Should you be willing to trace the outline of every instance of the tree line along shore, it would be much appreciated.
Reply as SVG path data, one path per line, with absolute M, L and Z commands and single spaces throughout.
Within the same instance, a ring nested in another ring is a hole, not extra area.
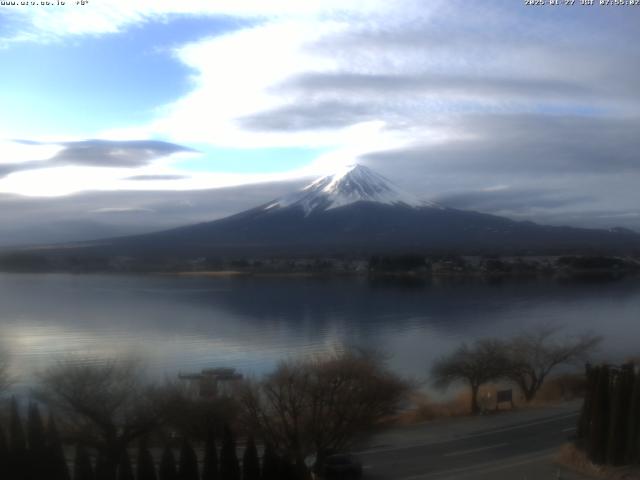
M 213 257 L 179 258 L 156 255 L 134 257 L 69 254 L 48 255 L 38 251 L 22 251 L 0 254 L 0 271 L 37 273 L 52 272 L 95 273 L 105 272 L 120 273 L 159 273 L 193 275 L 335 275 L 383 277 L 390 276 L 422 278 L 439 277 L 564 277 L 585 276 L 618 277 L 638 274 L 640 270 L 640 257 L 596 254 L 575 255 L 458 255 L 449 253 L 427 254 L 408 254 L 316 256 L 302 257 L 285 255 L 270 257 Z
M 272 372 L 259 378 L 245 378 L 227 369 L 214 369 L 157 383 L 145 378 L 143 365 L 131 358 L 90 362 L 74 359 L 61 360 L 39 374 L 27 396 L 13 397 L 0 418 L 0 468 L 8 480 L 36 480 L 42 478 L 113 480 L 198 480 L 309 479 L 312 472 L 322 477 L 328 457 L 350 451 L 369 435 L 386 426 L 409 408 L 417 385 L 388 368 L 385 355 L 376 351 L 348 348 L 326 354 L 284 361 Z M 532 403 L 552 374 L 564 366 L 580 373 L 582 386 L 593 385 L 593 375 L 584 376 L 584 363 L 601 342 L 599 337 L 589 333 L 568 337 L 556 329 L 540 326 L 507 339 L 486 338 L 463 344 L 434 363 L 427 373 L 432 387 L 444 389 L 455 383 L 471 392 L 467 413 L 474 415 L 482 412 L 478 396 L 481 387 L 493 381 L 512 386 L 525 404 Z M 0 386 L 6 395 L 11 393 L 10 363 L 6 359 L 0 369 Z M 44 423 L 42 410 L 50 419 Z

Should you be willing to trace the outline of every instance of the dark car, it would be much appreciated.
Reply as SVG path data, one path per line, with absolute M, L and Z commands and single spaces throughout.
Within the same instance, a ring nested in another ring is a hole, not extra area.
M 347 454 L 335 454 L 327 457 L 321 470 L 321 478 L 324 480 L 352 480 L 361 479 L 363 470 L 361 462 L 351 455 Z

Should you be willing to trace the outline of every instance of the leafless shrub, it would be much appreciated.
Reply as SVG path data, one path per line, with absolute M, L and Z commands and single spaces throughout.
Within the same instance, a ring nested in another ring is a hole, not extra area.
M 539 326 L 528 330 L 510 340 L 507 346 L 509 359 L 507 377 L 519 387 L 527 402 L 533 400 L 550 373 L 559 366 L 564 364 L 585 362 L 590 354 L 595 350 L 601 341 L 601 337 L 588 333 L 575 337 L 559 337 L 559 328 L 546 326 Z
M 115 468 L 122 453 L 132 441 L 154 429 L 160 421 L 160 413 L 154 400 L 152 389 L 145 381 L 139 362 L 132 360 L 114 360 L 101 363 L 87 363 L 78 358 L 60 362 L 50 367 L 40 375 L 40 381 L 35 394 L 78 432 L 86 443 L 93 444 L 102 451 L 111 467 Z
M 434 386 L 443 389 L 456 382 L 466 383 L 471 388 L 470 405 L 471 413 L 476 414 L 480 412 L 480 406 L 478 400 L 478 391 L 483 384 L 502 378 L 506 375 L 506 368 L 509 361 L 505 342 L 495 339 L 480 339 L 471 345 L 463 344 L 451 354 L 436 361 L 431 370 L 431 374 Z
M 284 362 L 262 381 L 248 382 L 240 398 L 243 406 L 245 418 L 250 427 L 281 452 L 290 456 L 300 468 L 306 458 L 315 454 L 317 466 L 321 464 L 325 456 L 331 452 L 347 450 L 359 436 L 369 431 L 383 418 L 396 412 L 408 391 L 408 384 L 386 368 L 378 355 L 372 352 L 350 351 L 299 361 Z

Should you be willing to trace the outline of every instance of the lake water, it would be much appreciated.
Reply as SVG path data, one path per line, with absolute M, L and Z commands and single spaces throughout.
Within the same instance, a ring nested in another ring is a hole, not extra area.
M 588 330 L 604 335 L 605 339 L 600 355 L 614 361 L 640 353 L 640 281 L 631 279 L 607 282 L 506 281 L 490 283 L 475 281 L 452 281 L 417 284 L 373 281 L 364 278 L 244 277 L 215 278 L 155 276 L 74 275 L 60 274 L 40 275 L 1 274 L 0 279 L 0 333 L 4 347 L 10 353 L 13 372 L 25 383 L 39 370 L 67 355 L 80 356 L 88 360 L 132 354 L 143 359 L 155 375 L 197 371 L 206 367 L 229 366 L 251 375 L 270 371 L 280 360 L 351 344 L 384 349 L 393 368 L 418 379 L 425 378 L 432 360 L 456 347 L 462 341 L 487 336 L 506 336 L 538 323 L 564 325 L 567 335 Z

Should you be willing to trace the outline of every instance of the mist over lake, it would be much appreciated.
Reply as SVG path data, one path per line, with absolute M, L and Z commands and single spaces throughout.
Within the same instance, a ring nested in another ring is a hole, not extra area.
M 216 366 L 236 367 L 244 374 L 261 374 L 273 368 L 279 360 L 326 351 L 348 345 L 371 347 L 387 352 L 391 367 L 404 374 L 424 380 L 431 362 L 463 341 L 488 336 L 506 336 L 536 324 L 564 325 L 567 335 L 589 330 L 605 336 L 599 355 L 614 361 L 638 353 L 637 340 L 640 335 L 640 281 L 633 279 L 604 282 L 506 281 L 489 283 L 476 280 L 411 283 L 354 278 L 258 277 L 192 278 L 164 276 L 67 275 L 4 275 L 0 275 L 0 330 L 5 348 L 10 352 L 12 368 L 20 383 L 28 383 L 35 373 L 55 361 L 72 356 L 90 361 L 132 354 L 145 362 L 152 376 L 170 376 Z

